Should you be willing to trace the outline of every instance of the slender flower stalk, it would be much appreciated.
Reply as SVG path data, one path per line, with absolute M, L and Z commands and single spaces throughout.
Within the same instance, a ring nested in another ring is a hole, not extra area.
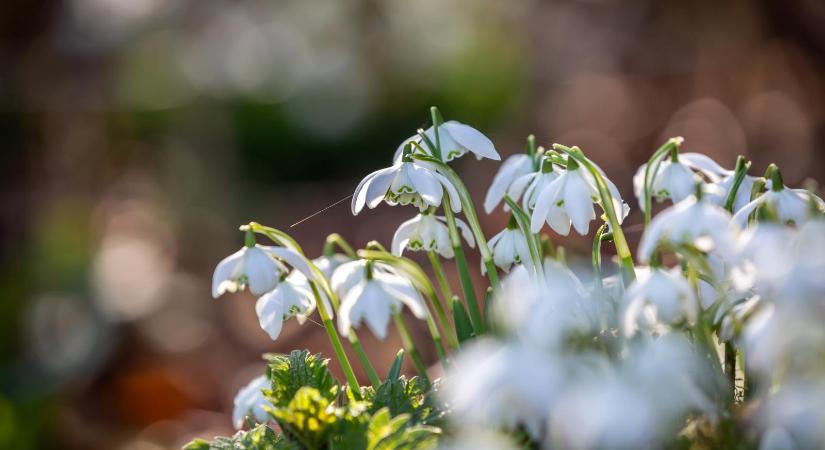
M 565 153 L 576 160 L 580 165 L 588 170 L 594 179 L 601 199 L 601 204 L 609 223 L 620 264 L 623 269 L 623 277 L 626 283 L 635 280 L 635 274 L 633 258 L 625 236 L 621 228 L 621 222 L 614 206 L 614 201 L 607 184 L 601 173 L 588 158 L 585 157 L 581 150 L 577 147 L 568 147 L 558 144 L 553 144 L 553 148 L 557 150 Z
M 473 327 L 476 333 L 482 333 L 483 325 L 475 291 L 470 274 L 468 264 L 463 249 L 457 226 L 456 219 L 449 205 L 450 200 L 446 200 L 444 211 L 450 235 L 450 239 L 455 256 L 455 262 L 459 275 L 460 283 L 464 292 L 465 301 L 469 310 Z
M 443 296 L 443 298 L 449 300 L 453 296 L 451 288 L 445 274 L 443 267 L 440 262 L 438 255 L 433 251 L 428 251 L 427 254 Z
M 398 313 L 393 314 L 393 319 L 400 336 L 406 352 L 409 353 L 418 371 L 420 376 L 429 382 L 426 366 L 403 319 L 402 315 Z
M 354 372 L 346 354 L 344 351 L 343 346 L 329 314 L 325 307 L 324 302 L 320 300 L 320 294 L 315 283 L 310 283 L 311 288 L 317 301 L 319 314 L 325 329 L 332 344 L 335 353 L 341 366 L 350 389 L 356 398 L 360 398 L 360 387 Z

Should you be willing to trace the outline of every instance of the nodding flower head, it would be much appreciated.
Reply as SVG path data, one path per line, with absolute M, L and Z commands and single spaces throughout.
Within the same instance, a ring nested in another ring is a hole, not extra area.
M 215 299 L 225 292 L 235 292 L 246 287 L 255 295 L 260 296 L 274 289 L 289 270 L 284 263 L 288 264 L 311 278 L 311 273 L 308 263 L 304 256 L 289 248 L 254 244 L 250 246 L 246 246 L 222 260 L 217 266 L 213 274 L 212 294 Z
M 338 325 L 341 333 L 347 336 L 353 327 L 358 327 L 364 321 L 375 336 L 381 340 L 385 339 L 390 318 L 401 311 L 403 305 L 406 305 L 417 319 L 425 319 L 427 314 L 426 306 L 410 280 L 399 274 L 390 266 L 382 263 L 364 260 L 358 260 L 341 265 L 334 272 L 331 280 L 332 288 L 342 300 L 338 314 Z
M 404 158 L 388 168 L 378 170 L 368 175 L 359 183 L 353 195 L 351 207 L 353 215 L 357 215 L 365 206 L 371 209 L 376 207 L 383 201 L 391 205 L 406 205 L 411 204 L 418 207 L 423 211 L 431 207 L 440 207 L 445 193 L 449 196 L 451 205 L 454 212 L 461 212 L 461 204 L 458 192 L 449 180 L 429 165 Z
M 435 127 L 428 128 L 424 134 L 432 145 L 436 145 L 440 148 L 442 162 L 448 162 L 462 156 L 468 152 L 476 155 L 477 159 L 487 158 L 497 161 L 501 159 L 491 140 L 474 128 L 456 121 L 452 120 L 442 123 L 438 128 L 438 136 L 436 137 Z M 394 158 L 396 162 L 401 160 L 406 145 L 412 143 L 429 155 L 433 155 L 432 148 L 417 134 L 403 141 L 396 152 Z
M 719 181 L 730 172 L 705 155 L 698 153 L 678 153 L 673 152 L 670 156 L 664 155 L 662 160 L 658 160 L 658 171 L 655 163 L 648 172 L 650 193 L 652 197 L 660 201 L 667 199 L 677 203 L 687 198 L 694 193 L 696 183 L 704 180 L 702 176 L 715 183 Z M 645 207 L 644 190 L 645 173 L 647 169 L 647 164 L 643 164 L 637 171 L 633 178 L 634 192 L 639 202 L 640 207 L 643 211 Z
M 392 243 L 392 253 L 397 256 L 401 256 L 405 249 L 416 251 L 433 251 L 445 258 L 454 258 L 454 252 L 445 218 L 428 213 L 422 213 L 401 224 L 394 235 Z M 456 219 L 456 224 L 463 237 L 472 249 L 475 245 L 475 240 L 472 232 L 468 225 L 460 219 Z

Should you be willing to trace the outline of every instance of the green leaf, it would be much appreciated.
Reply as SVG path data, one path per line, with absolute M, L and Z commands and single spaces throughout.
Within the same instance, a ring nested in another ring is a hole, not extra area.
M 337 392 L 338 383 L 334 378 L 328 368 L 329 359 L 324 359 L 319 355 L 312 355 L 307 350 L 299 351 L 295 350 L 288 355 L 268 355 L 268 376 L 272 383 L 271 390 L 265 391 L 270 402 L 276 407 L 283 407 L 288 405 L 299 390 L 304 387 L 311 387 L 320 392 L 325 398 L 332 400 Z
M 389 379 L 376 389 L 367 391 L 365 399 L 372 403 L 367 410 L 374 415 L 382 409 L 387 408 L 393 417 L 403 414 L 408 414 L 413 424 L 436 424 L 441 419 L 442 413 L 435 405 L 431 398 L 431 383 L 419 377 L 414 377 L 408 380 L 404 375 L 394 379 Z
M 336 423 L 342 413 L 333 403 L 332 399 L 326 398 L 318 389 L 306 386 L 299 389 L 286 407 L 277 407 L 272 409 L 271 413 L 285 431 L 296 437 L 296 439 L 309 448 L 319 448 L 320 444 L 326 440 L 328 433 Z
M 402 365 L 404 357 L 404 350 L 402 349 L 397 352 L 397 354 L 394 359 L 389 371 L 386 379 L 387 381 L 392 380 L 398 379 Z
M 248 431 L 240 431 L 230 437 L 219 437 L 211 442 L 201 439 L 196 439 L 184 446 L 182 450 L 238 450 L 242 449 L 247 450 L 300 450 L 300 446 L 284 437 L 276 435 L 273 430 L 265 425 L 261 425 Z
M 451 308 L 452 308 L 456 331 L 459 342 L 464 342 L 472 338 L 474 335 L 473 327 L 467 312 L 464 306 L 460 301 L 457 296 L 454 296 L 451 301 Z
M 368 441 L 367 450 L 390 450 L 411 449 L 434 448 L 441 432 L 439 428 L 420 425 L 413 425 L 409 414 L 403 414 L 392 417 L 388 408 L 382 408 L 375 413 L 367 428 L 367 437 Z

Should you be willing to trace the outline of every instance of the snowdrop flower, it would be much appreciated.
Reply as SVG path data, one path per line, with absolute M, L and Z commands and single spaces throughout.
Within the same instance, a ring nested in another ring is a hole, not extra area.
M 813 199 L 819 211 L 825 211 L 825 204 L 822 199 L 803 189 L 790 189 L 785 186 L 780 183 L 773 183 L 770 189 L 739 209 L 732 219 L 739 226 L 743 228 L 747 225 L 749 215 L 761 206 L 768 206 L 776 215 L 780 223 L 793 223 L 801 226 L 811 215 L 809 202 Z
M 234 292 L 248 286 L 251 293 L 258 296 L 270 291 L 276 287 L 279 281 L 288 271 L 281 260 L 285 262 L 302 272 L 308 277 L 312 276 L 305 257 L 293 250 L 285 247 L 263 246 L 257 244 L 253 246 L 246 246 L 233 254 L 223 259 L 217 266 L 213 274 L 212 294 L 215 299 L 227 291 Z
M 366 176 L 357 186 L 352 198 L 351 207 L 353 215 L 357 215 L 365 206 L 371 209 L 376 207 L 383 201 L 391 205 L 399 204 L 404 205 L 411 204 L 418 207 L 423 211 L 430 207 L 437 207 L 441 205 L 444 193 L 448 195 L 454 212 L 460 212 L 461 208 L 460 197 L 454 185 L 445 177 L 426 164 L 415 162 L 406 155 L 389 168 L 381 169 Z
M 488 243 L 493 255 L 493 260 L 495 265 L 506 272 L 509 272 L 513 264 L 530 264 L 531 258 L 528 243 L 524 235 L 511 218 L 511 224 L 505 229 L 491 238 Z M 482 274 L 486 274 L 486 268 L 482 261 L 481 268 Z
M 650 192 L 652 197 L 660 201 L 668 198 L 677 203 L 687 198 L 694 193 L 696 184 L 703 180 L 694 170 L 708 178 L 712 182 L 718 182 L 722 177 L 730 172 L 705 155 L 697 153 L 673 153 L 669 159 L 662 160 L 655 175 L 650 172 Z M 648 164 L 643 164 L 637 171 L 633 178 L 634 192 L 643 211 L 645 207 L 644 188 L 645 171 Z
M 526 154 L 514 154 L 505 160 L 502 164 L 494 178 L 486 195 L 484 202 L 484 209 L 489 215 L 503 199 L 505 194 L 515 181 L 521 177 L 526 175 L 530 175 L 533 170 L 533 158 Z
M 531 232 L 538 233 L 546 221 L 554 231 L 565 236 L 569 234 L 571 223 L 579 234 L 584 235 L 588 234 L 590 222 L 596 218 L 593 203 L 600 203 L 599 192 L 591 175 L 579 167 L 572 158 L 568 158 L 568 168 L 554 180 L 540 191 L 538 195 L 531 219 Z M 612 192 L 616 187 L 609 187 L 620 223 L 627 214 L 627 210 L 618 195 L 618 191 Z
M 436 216 L 426 211 L 401 224 L 395 233 L 392 243 L 392 253 L 397 256 L 401 256 L 405 249 L 416 251 L 423 250 L 436 252 L 445 258 L 454 258 L 454 251 L 450 239 L 449 230 L 444 217 Z M 460 219 L 456 219 L 456 223 L 461 235 L 472 249 L 475 245 L 474 235 L 468 225 Z
M 288 282 L 280 282 L 276 288 L 260 297 L 256 303 L 255 310 L 259 320 L 259 325 L 274 342 L 278 338 L 283 326 L 283 322 L 295 315 L 300 324 L 304 323 L 309 315 L 314 311 L 316 305 L 314 297 L 308 286 L 294 285 Z M 332 316 L 332 309 L 327 302 L 327 310 Z
M 391 315 L 399 313 L 405 304 L 416 318 L 425 319 L 427 314 L 426 306 L 418 293 L 410 281 L 396 272 L 393 268 L 383 263 L 364 260 L 357 260 L 342 265 L 335 270 L 331 280 L 332 288 L 341 299 L 341 303 L 338 313 L 338 323 L 340 332 L 347 336 L 353 327 L 357 327 L 364 321 L 375 336 L 381 340 L 386 337 L 388 325 Z
M 522 197 L 522 204 L 526 212 L 530 211 L 534 208 L 539 195 L 548 186 L 560 176 L 566 169 L 556 167 L 547 159 L 543 158 L 539 170 L 518 177 L 511 183 L 506 193 L 515 201 Z
M 632 336 L 641 328 L 660 334 L 662 330 L 661 325 L 671 325 L 682 321 L 686 321 L 691 324 L 695 322 L 699 312 L 699 304 L 693 290 L 688 282 L 681 274 L 678 268 L 667 270 L 660 268 L 636 269 L 637 278 L 628 288 L 625 294 L 624 331 L 626 335 Z
M 502 289 L 493 305 L 493 316 L 502 328 L 525 343 L 552 351 L 561 348 L 566 342 L 568 337 L 575 335 L 587 335 L 596 332 L 605 313 L 602 309 L 605 304 L 589 296 L 578 278 L 568 268 L 553 260 L 545 260 L 541 277 L 536 276 L 522 265 L 516 267 L 502 282 Z
M 535 440 L 543 436 L 550 408 L 561 390 L 564 380 L 563 365 L 554 363 L 543 353 L 532 347 L 517 343 L 503 343 L 487 339 L 480 339 L 463 348 L 456 358 L 439 393 L 456 420 L 463 425 L 486 427 L 500 427 L 512 431 L 522 425 Z
M 270 388 L 270 381 L 266 376 L 262 375 L 252 380 L 244 387 L 239 391 L 234 399 L 233 420 L 234 427 L 239 430 L 243 427 L 246 417 L 251 416 L 258 423 L 266 423 L 271 419 L 266 411 L 267 408 L 273 408 L 272 404 L 264 397 L 262 390 Z
M 442 123 L 438 128 L 438 141 L 441 150 L 443 162 L 448 162 L 462 156 L 468 152 L 475 154 L 478 160 L 485 158 L 496 160 L 501 159 L 492 141 L 479 131 L 467 125 L 453 120 Z M 421 137 L 416 134 L 402 142 L 395 154 L 394 161 L 401 160 L 406 144 L 413 142 L 430 154 L 430 149 L 422 141 Z M 424 133 L 434 146 L 436 143 L 435 128 L 431 126 Z
M 639 259 L 643 262 L 648 262 L 660 242 L 667 241 L 676 244 L 687 244 L 694 245 L 702 251 L 716 250 L 717 254 L 723 258 L 728 258 L 733 252 L 733 242 L 737 229 L 731 225 L 731 216 L 726 210 L 708 201 L 698 200 L 694 197 L 690 197 L 656 215 L 643 235 L 639 247 Z

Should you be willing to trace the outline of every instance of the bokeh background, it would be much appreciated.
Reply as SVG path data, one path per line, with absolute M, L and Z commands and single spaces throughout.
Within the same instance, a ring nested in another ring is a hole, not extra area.
M 730 168 L 739 152 L 754 160 L 755 174 L 776 160 L 790 185 L 825 176 L 825 3 L 818 0 L 663 1 L 323 0 L 43 0 L 3 0 L 0 7 L 0 449 L 110 449 L 151 450 L 177 447 L 194 437 L 230 433 L 231 400 L 238 388 L 264 369 L 260 354 L 302 348 L 332 354 L 320 327 L 310 322 L 300 328 L 291 320 L 278 342 L 271 342 L 258 327 L 250 294 L 211 299 L 209 289 L 213 265 L 243 243 L 237 225 L 254 220 L 290 231 L 314 257 L 328 233 L 339 232 L 358 247 L 375 238 L 388 245 L 396 226 L 413 211 L 385 206 L 352 218 L 346 202 L 291 229 L 290 224 L 350 194 L 362 175 L 387 165 L 399 141 L 427 123 L 429 105 L 439 105 L 445 117 L 474 125 L 490 136 L 504 155 L 522 150 L 526 134 L 535 133 L 541 143 L 578 144 L 608 172 L 632 205 L 631 173 L 667 136 L 683 135 L 686 150 L 705 152 Z M 465 157 L 455 165 L 480 199 L 498 165 Z M 368 337 L 365 345 L 383 368 L 400 345 L 394 336 L 382 344 Z M 483 218 L 488 235 L 498 232 L 508 219 L 501 213 Z M 570 255 L 590 247 L 586 239 L 564 239 Z M 631 230 L 641 219 L 635 211 L 628 220 Z

